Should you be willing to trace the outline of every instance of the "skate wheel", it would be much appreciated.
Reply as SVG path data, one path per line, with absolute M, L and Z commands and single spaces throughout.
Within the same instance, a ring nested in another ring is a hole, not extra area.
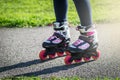
M 97 60 L 100 56 L 100 51 L 98 49 L 97 54 L 96 56 L 92 56 L 93 60 Z
M 46 60 L 47 59 L 47 55 L 45 55 L 46 50 L 42 50 L 39 54 L 39 58 L 42 60 Z
M 92 57 L 83 57 L 83 60 L 86 62 L 90 61 L 90 58 Z
M 57 52 L 57 54 L 60 58 L 61 57 L 64 55 L 64 52 Z
M 81 59 L 79 59 L 73 60 L 77 63 L 80 63 L 82 61 L 82 57 Z
M 49 58 L 51 59 L 55 58 L 55 54 L 49 54 Z
M 64 61 L 66 65 L 68 65 L 72 64 L 72 60 L 71 59 L 72 57 L 68 55 L 68 56 L 65 57 Z
M 70 55 L 70 52 L 68 51 L 64 52 L 67 54 L 65 55 Z

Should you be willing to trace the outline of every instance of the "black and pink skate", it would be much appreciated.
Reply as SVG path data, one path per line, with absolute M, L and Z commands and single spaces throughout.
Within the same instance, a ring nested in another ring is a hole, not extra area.
M 59 57 L 63 56 L 65 51 L 66 51 L 66 47 L 67 48 L 69 43 L 69 39 L 67 40 L 61 35 L 57 33 L 54 33 L 53 36 L 52 36 L 46 41 L 50 41 L 50 43 L 46 42 L 43 43 L 43 48 L 44 46 L 45 50 L 42 50 L 39 55 L 40 59 L 42 60 L 46 60 L 48 58 L 52 59 L 56 57 L 56 53 L 58 57 Z
M 79 40 L 76 40 L 73 44 L 68 47 L 67 52 L 68 55 L 65 57 L 64 61 L 66 65 L 69 65 L 73 63 L 73 62 L 78 63 L 79 63 L 83 60 L 86 62 L 90 61 L 91 59 L 96 60 L 100 57 L 100 51 L 97 50 L 98 46 L 98 42 L 94 39 L 96 38 L 95 35 L 96 37 L 96 32 L 92 30 L 93 31 L 87 31 L 86 33 L 84 32 L 85 33 L 81 35 L 78 39 Z
M 42 48 L 46 48 L 45 49 L 41 51 L 40 50 L 39 57 L 43 62 L 43 60 L 52 59 L 56 57 L 60 57 L 65 55 L 64 54 L 67 48 L 70 41 L 70 38 L 66 37 L 67 36 L 63 34 L 67 32 L 65 31 L 63 31 L 65 26 L 61 26 L 63 27 L 57 27 L 58 28 L 54 27 L 54 29 L 55 31 L 53 35 L 50 37 L 44 42 L 43 42 L 42 46 L 44 47 Z M 56 24 L 54 25 L 56 26 Z

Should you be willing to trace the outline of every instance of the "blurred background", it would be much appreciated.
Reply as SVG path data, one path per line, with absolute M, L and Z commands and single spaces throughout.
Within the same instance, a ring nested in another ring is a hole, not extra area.
M 55 21 L 53 5 L 53 0 L 0 0 L 0 27 L 33 27 L 44 26 L 50 24 L 54 21 Z M 120 0 L 91 0 L 91 2 L 93 17 L 94 23 L 98 23 L 96 24 L 103 23 L 112 23 L 119 22 L 120 20 Z M 77 15 L 75 7 L 72 0 L 69 0 L 69 10 L 68 15 L 69 23 L 73 25 L 77 25 L 79 23 L 79 19 Z

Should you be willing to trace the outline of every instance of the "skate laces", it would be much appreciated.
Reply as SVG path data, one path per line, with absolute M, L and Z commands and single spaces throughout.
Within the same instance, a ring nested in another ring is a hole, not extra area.
M 56 32 L 55 31 L 53 35 L 49 37 L 47 41 L 50 41 L 52 43 L 57 44 L 62 42 L 64 38 L 63 36 Z
M 90 44 L 79 38 L 79 39 L 75 41 L 72 45 L 76 48 L 83 50 L 85 50 L 89 48 L 90 46 Z
M 76 46 L 84 42 L 85 41 L 79 39 L 77 40 L 73 43 L 75 46 Z
M 58 37 L 55 36 L 53 35 L 49 37 L 48 40 L 52 40 Z

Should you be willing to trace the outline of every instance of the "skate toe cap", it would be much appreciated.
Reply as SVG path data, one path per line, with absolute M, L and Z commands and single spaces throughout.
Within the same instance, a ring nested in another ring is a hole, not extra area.
M 70 46 L 66 49 L 72 53 L 78 53 L 83 52 L 83 51 L 75 47 Z
M 55 44 L 43 42 L 42 46 L 45 48 L 53 47 L 57 46 Z

